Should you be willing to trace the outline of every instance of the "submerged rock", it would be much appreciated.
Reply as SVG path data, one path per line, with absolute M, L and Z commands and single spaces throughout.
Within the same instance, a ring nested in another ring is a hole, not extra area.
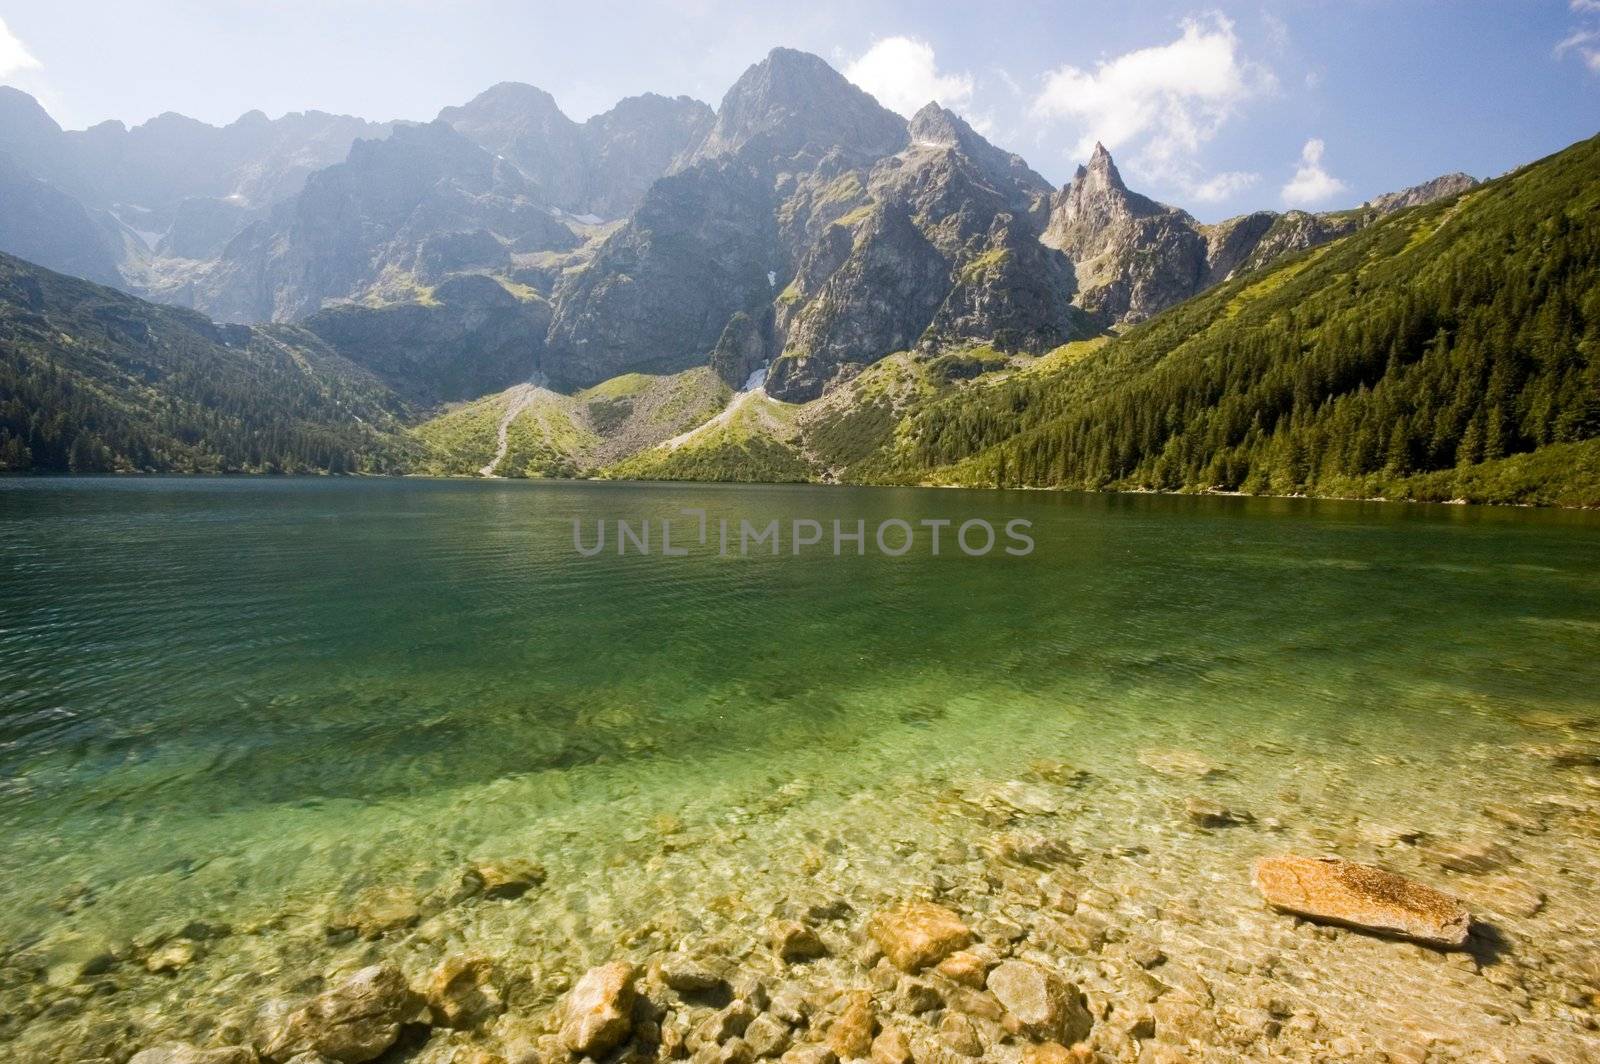
M 1040 966 L 1025 961 L 1009 960 L 998 965 L 989 973 L 987 984 L 989 990 L 1005 1008 L 1019 1030 L 1034 1039 L 1055 1041 L 1070 1044 L 1087 1038 L 1094 1020 L 1087 1010 L 1082 992 L 1073 984 Z
M 634 982 L 638 971 L 630 962 L 617 961 L 589 970 L 568 995 L 561 1032 L 563 1043 L 574 1053 L 597 1056 L 617 1046 L 628 1037 L 632 1026 L 631 1016 L 636 996 Z
M 788 1025 L 772 1014 L 764 1013 L 753 1019 L 741 1036 L 757 1058 L 777 1057 L 790 1045 L 792 1038 Z
M 1456 949 L 1465 943 L 1471 926 L 1471 915 L 1458 900 L 1407 878 L 1377 868 L 1333 858 L 1311 858 L 1289 855 L 1259 859 L 1254 868 L 1254 883 L 1269 906 L 1308 918 Z
M 725 985 L 726 978 L 721 966 L 700 959 L 685 953 L 673 953 L 663 957 L 655 964 L 661 983 L 681 993 L 693 993 L 710 991 Z
M 966 1017 L 954 1012 L 945 1015 L 939 1026 L 940 1039 L 955 1052 L 967 1057 L 981 1057 L 983 1053 L 983 1045 L 975 1025 Z
M 743 1037 L 757 1017 L 757 1011 L 750 1002 L 743 1000 L 734 1000 L 702 1021 L 687 1037 L 686 1046 L 696 1052 L 702 1052 Z
M 822 1045 L 808 1044 L 792 1048 L 781 1057 L 782 1064 L 837 1064 L 838 1056 L 830 1047 Z
M 306 1052 L 314 1052 L 342 1064 L 362 1064 L 380 1055 L 397 1040 L 403 1023 L 412 1012 L 416 1002 L 402 974 L 392 966 L 376 965 L 360 970 L 341 985 L 317 997 L 285 1018 L 261 1049 L 268 1060 L 283 1061 Z
M 1141 751 L 1137 756 L 1138 763 L 1151 771 L 1170 778 L 1203 779 L 1224 775 L 1224 770 L 1197 752 L 1184 749 L 1152 749 Z
M 956 983 L 980 990 L 984 988 L 988 971 L 993 961 L 979 953 L 967 950 L 960 950 L 951 954 L 938 964 L 936 970 L 939 974 Z
M 852 991 L 843 1011 L 834 1022 L 828 1033 L 828 1046 L 839 1058 L 846 1059 L 866 1057 L 871 1052 L 876 1024 L 875 1008 L 871 992 L 864 990 Z
M 173 1044 L 143 1050 L 132 1057 L 128 1064 L 257 1064 L 258 1058 L 255 1052 L 247 1048 L 235 1047 L 204 1050 L 185 1044 Z
M 1027 815 L 1058 815 L 1062 808 L 1060 800 L 1043 787 L 1028 784 L 1021 781 L 1009 781 L 996 787 L 981 797 L 980 803 L 986 807 Z
M 177 972 L 197 961 L 204 953 L 197 943 L 184 939 L 176 939 L 165 944 L 150 954 L 145 961 L 145 969 L 154 974 L 168 974 Z
M 1185 803 L 1185 812 L 1189 820 L 1196 825 L 1205 828 L 1224 828 L 1253 822 L 1254 818 L 1250 813 L 1230 809 L 1210 799 L 1198 797 L 1189 797 Z
M 408 928 L 419 922 L 421 911 L 416 892 L 404 887 L 391 887 L 371 890 L 364 893 L 346 910 L 331 917 L 326 928 L 331 935 L 352 933 L 364 939 L 376 939 L 387 933 Z
M 771 927 L 771 937 L 773 949 L 781 960 L 788 962 L 811 960 L 826 956 L 829 951 L 815 930 L 797 921 L 779 921 Z
M 516 899 L 546 881 L 548 873 L 545 868 L 535 862 L 512 858 L 504 860 L 480 862 L 471 867 L 464 875 L 464 885 L 488 899 Z
M 480 956 L 458 956 L 445 959 L 432 973 L 425 994 L 435 1025 L 459 1029 L 474 1027 L 504 1010 L 504 1004 L 493 982 L 495 971 L 493 960 Z
M 913 972 L 940 962 L 952 953 L 969 945 L 972 940 L 971 931 L 956 913 L 944 907 L 924 901 L 914 901 L 898 909 L 879 913 L 873 919 L 868 930 L 871 936 L 893 965 L 904 971 Z
M 1061 865 L 1078 865 L 1078 859 L 1067 840 L 1035 832 L 1008 832 L 994 836 L 985 843 L 984 849 L 994 860 L 1045 870 Z
M 886 1027 L 872 1042 L 870 1053 L 871 1064 L 912 1064 L 913 1058 L 909 1043 L 904 1034 L 896 1028 Z

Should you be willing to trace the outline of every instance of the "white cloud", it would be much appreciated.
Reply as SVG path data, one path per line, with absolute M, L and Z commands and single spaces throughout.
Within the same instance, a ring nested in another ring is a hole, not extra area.
M 851 81 L 871 94 L 886 107 L 909 118 L 932 100 L 953 111 L 961 111 L 970 105 L 974 91 L 974 79 L 966 73 L 941 74 L 938 69 L 933 48 L 921 40 L 903 36 L 894 36 L 877 40 L 868 51 L 846 67 L 844 74 Z
M 1592 25 L 1588 28 L 1576 29 L 1554 47 L 1553 54 L 1557 59 L 1563 59 L 1568 53 L 1575 52 L 1592 73 L 1600 74 L 1600 29 Z M 1591 15 L 1600 15 L 1600 0 L 1571 0 L 1570 7 L 1573 13 L 1580 16 Z
M 1243 57 L 1232 23 L 1218 14 L 1204 19 L 1184 21 L 1181 35 L 1171 43 L 1136 50 L 1098 64 L 1093 71 L 1065 65 L 1046 75 L 1044 87 L 1033 103 L 1033 113 L 1040 119 L 1061 119 L 1073 124 L 1081 135 L 1074 149 L 1076 158 L 1086 158 L 1097 140 L 1113 151 L 1129 149 L 1131 169 L 1143 176 L 1193 186 L 1207 183 L 1194 178 L 1197 151 L 1232 117 L 1243 102 L 1273 88 L 1273 74 Z
M 1188 185 L 1188 193 L 1194 199 L 1200 202 L 1213 203 L 1224 201 L 1253 186 L 1260 180 L 1260 175 L 1253 172 L 1230 171 L 1217 174 L 1201 183 Z
M 1558 44 L 1554 50 L 1554 54 L 1558 59 L 1575 50 L 1591 72 L 1600 73 L 1600 30 L 1579 30 L 1574 32 Z
M 1344 182 L 1328 173 L 1322 165 L 1325 148 L 1324 141 L 1315 138 L 1307 141 L 1302 150 L 1300 164 L 1293 177 L 1283 188 L 1281 193 L 1283 201 L 1289 206 L 1309 206 L 1316 205 L 1344 191 L 1347 187 Z
M 23 42 L 13 34 L 2 19 L 0 19 L 0 77 L 9 77 L 20 72 L 37 69 L 41 66 L 40 62 L 29 52 Z
M 1556 45 L 1554 51 L 1556 56 L 1560 57 L 1569 51 L 1600 40 L 1600 31 L 1592 30 L 1577 30 Z

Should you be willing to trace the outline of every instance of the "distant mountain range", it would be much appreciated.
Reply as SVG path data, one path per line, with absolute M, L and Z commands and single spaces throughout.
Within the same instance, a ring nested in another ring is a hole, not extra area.
M 332 376 L 387 413 L 337 430 L 340 467 L 475 472 L 496 456 L 482 448 L 505 417 L 516 429 L 495 473 L 571 474 L 607 469 L 654 475 L 739 475 L 694 437 L 702 413 L 752 469 L 773 477 L 925 476 L 903 461 L 888 463 L 879 431 L 933 401 L 963 403 L 970 388 L 1095 352 L 1121 352 L 1197 297 L 1282 275 L 1310 251 L 1378 228 L 1391 216 L 1474 195 L 1475 179 L 1455 173 L 1339 213 L 1259 212 L 1211 225 L 1131 191 L 1103 147 L 1060 189 L 933 101 L 907 122 L 814 56 L 778 48 L 740 77 L 715 110 L 685 97 L 637 96 L 581 124 L 569 120 L 543 90 L 503 83 L 428 123 L 380 123 L 310 112 L 271 120 L 255 112 L 221 129 L 169 114 L 130 130 L 114 123 L 66 133 L 27 95 L 0 88 L 0 240 L 16 290 L 1 321 L 32 321 L 27 368 L 13 367 L 13 388 L 45 364 L 70 364 L 17 292 L 34 264 L 252 328 L 224 350 L 295 352 L 289 363 Z M 332 468 L 305 447 L 242 453 L 219 438 L 199 451 L 146 446 L 141 461 L 102 439 L 110 468 Z M 61 297 L 45 316 L 62 336 L 103 333 Z M 117 315 L 227 332 L 128 300 Z M 39 273 L 40 290 L 77 293 L 99 313 L 113 301 Z M 69 442 L 34 456 L 33 468 L 72 467 Z M 407 427 L 455 402 L 472 401 L 414 435 Z M 24 436 L 14 392 L 1 432 Z M 96 370 L 94 393 L 107 397 L 123 388 Z M 269 394 L 306 384 L 261 381 Z M 202 364 L 210 347 L 185 347 Z
M 1060 190 L 933 102 L 907 123 L 814 56 L 779 48 L 740 77 L 716 111 L 686 97 L 636 96 L 581 124 L 566 118 L 549 94 L 528 85 L 500 84 L 429 123 L 378 123 L 312 112 L 270 120 L 256 111 L 221 129 L 169 114 L 129 130 L 117 122 L 66 133 L 25 93 L 0 88 L 0 251 L 230 322 L 301 322 L 329 306 L 427 304 L 434 287 L 458 276 L 489 276 L 550 304 L 546 336 L 526 340 L 523 364 L 506 363 L 502 386 L 538 373 L 562 386 L 584 387 L 626 370 L 684 370 L 723 352 L 719 365 L 730 384 L 769 364 L 768 390 L 791 399 L 812 398 L 892 351 L 987 339 L 1008 350 L 1038 352 L 1113 325 L 1139 321 L 1237 272 L 1352 231 L 1374 214 L 1458 191 L 1469 178 L 1449 177 L 1340 215 L 1258 213 L 1213 227 L 1129 191 L 1103 148 Z M 455 396 L 455 389 L 421 379 L 398 382 L 413 395 Z

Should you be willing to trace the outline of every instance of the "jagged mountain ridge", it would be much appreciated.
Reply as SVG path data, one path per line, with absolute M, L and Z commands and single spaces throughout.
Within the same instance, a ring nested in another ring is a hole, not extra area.
M 104 255 L 119 256 L 123 286 L 230 320 L 300 320 L 334 305 L 430 304 L 435 287 L 457 277 L 483 275 L 548 304 L 548 334 L 525 345 L 532 371 L 572 389 L 630 370 L 675 371 L 713 361 L 732 386 L 765 364 L 771 393 L 798 401 L 835 387 L 892 351 L 993 342 L 1002 350 L 1036 353 L 1106 328 L 1137 322 L 1228 277 L 1353 231 L 1384 211 L 1460 188 L 1453 176 L 1335 215 L 1259 212 L 1212 226 L 1128 190 L 1103 149 L 1060 191 L 935 102 L 906 122 L 813 55 L 777 48 L 732 85 L 716 111 L 687 98 L 635 97 L 581 124 L 570 121 L 543 90 L 515 83 L 500 84 L 428 124 L 384 125 L 385 139 L 356 139 L 344 158 L 312 173 L 297 191 L 266 206 L 223 198 L 177 198 L 164 232 L 136 234 L 108 213 L 72 219 L 78 249 L 51 264 L 105 273 Z M 29 98 L 0 94 L 0 124 L 26 146 L 86 135 L 63 134 Z M 166 115 L 147 126 L 177 144 L 189 122 Z M 455 394 L 442 378 L 408 383 L 409 395 Z M 254 114 L 225 129 L 251 131 L 267 120 Z M 388 318 L 351 314 L 386 335 Z M 445 373 L 443 361 L 424 358 L 416 371 Z M 461 334 L 463 357 L 485 345 Z M 595 221 L 612 213 L 625 219 L 614 229 Z
M 555 312 L 547 355 L 558 379 L 580 386 L 631 368 L 671 369 L 704 363 L 715 351 L 731 385 L 761 362 L 769 363 L 768 393 L 794 401 L 812 398 L 895 350 L 994 340 L 1004 349 L 1036 353 L 1097 330 L 1137 322 L 1230 277 L 1353 231 L 1388 207 L 1340 215 L 1262 212 L 1212 226 L 1128 190 L 1103 147 L 1065 188 L 1055 191 L 1020 159 L 990 144 L 954 114 L 932 102 L 909 123 L 879 106 L 817 58 L 779 48 L 745 72 L 723 100 L 705 143 L 686 156 L 667 186 L 554 293 Z M 735 186 L 731 211 L 715 221 L 702 213 L 718 200 L 713 188 Z M 1446 182 L 1412 191 L 1406 203 L 1454 193 Z
M 486 149 L 511 161 L 537 186 L 547 204 L 574 214 L 610 219 L 625 216 L 638 205 L 650 183 L 664 174 L 680 155 L 703 139 L 715 116 L 710 106 L 686 96 L 671 98 L 650 93 L 624 99 L 609 110 L 578 124 L 566 116 L 549 93 L 530 85 L 509 82 L 498 84 L 462 106 L 445 108 L 437 118 Z
M 1047 249 L 1034 247 L 1051 187 L 1019 159 L 991 146 L 955 114 L 932 104 L 909 123 L 881 106 L 818 58 L 779 48 L 746 71 L 725 96 L 706 140 L 649 192 L 638 213 L 557 290 L 548 355 L 554 378 L 579 387 L 630 368 L 679 369 L 704 362 L 736 321 L 755 323 L 740 338 L 741 357 L 726 364 L 733 385 L 757 362 L 771 362 L 768 390 L 789 398 L 807 397 L 894 350 L 921 343 L 989 335 L 996 322 L 1017 346 L 1044 349 L 1088 327 L 1071 313 L 1065 288 L 1055 295 L 1033 286 L 1017 301 L 995 282 L 1016 272 L 987 270 L 1012 254 L 1038 261 L 1037 275 L 1063 283 L 1071 271 Z M 962 294 L 942 317 L 940 308 L 963 281 Z
M 495 157 L 443 122 L 398 126 L 387 139 L 356 142 L 347 161 L 314 174 L 301 194 L 275 205 L 271 213 L 234 237 L 218 258 L 179 289 L 163 292 L 172 301 L 191 305 L 221 319 L 241 321 L 293 321 L 308 317 L 330 301 L 357 298 L 384 282 L 405 296 L 425 297 L 428 286 L 458 272 L 509 272 L 513 250 L 563 250 L 579 242 L 575 234 L 553 217 L 534 186 L 514 165 Z
M 84 130 L 64 131 L 31 96 L 15 88 L 0 86 L 0 141 L 20 166 L 92 208 L 126 211 L 128 224 L 155 230 L 168 224 L 182 202 L 189 199 L 225 199 L 244 207 L 260 207 L 297 192 L 310 173 L 343 160 L 356 139 L 384 137 L 391 124 L 314 111 L 287 114 L 275 120 L 255 110 L 219 128 L 170 111 L 131 128 L 118 121 L 106 121 Z

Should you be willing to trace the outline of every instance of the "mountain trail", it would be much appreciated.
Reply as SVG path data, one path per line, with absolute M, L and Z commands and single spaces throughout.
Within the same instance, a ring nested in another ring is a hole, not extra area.
M 497 427 L 497 450 L 492 460 L 479 470 L 479 475 L 485 477 L 493 477 L 497 468 L 508 452 L 508 433 L 510 425 L 531 404 L 539 389 L 536 383 L 532 382 L 515 386 L 511 391 L 510 402 Z
M 751 373 L 744 385 L 724 408 L 706 421 L 657 445 L 673 452 L 693 438 L 718 426 L 729 423 L 744 407 L 759 399 L 768 397 L 765 389 L 766 367 L 764 366 Z

